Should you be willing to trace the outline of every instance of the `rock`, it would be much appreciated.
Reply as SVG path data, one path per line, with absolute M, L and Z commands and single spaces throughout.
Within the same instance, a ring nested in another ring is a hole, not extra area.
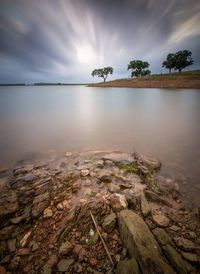
M 66 151 L 65 156 L 68 157 L 72 156 L 72 153 L 71 152 L 67 152 Z
M 10 251 L 10 252 L 14 252 L 16 248 L 16 239 L 12 239 L 8 241 L 8 247 Z
M 30 206 L 26 206 L 28 207 L 25 207 L 24 212 L 25 213 L 21 215 L 13 218 L 11 219 L 11 223 L 13 224 L 17 224 L 23 221 L 28 219 L 30 216 L 31 211 L 31 207 Z
M 173 239 L 176 245 L 176 246 L 185 251 L 192 251 L 196 249 L 196 248 L 195 244 L 191 241 L 182 237 L 174 237 Z
M 115 193 L 116 194 L 113 194 L 110 196 L 110 200 L 112 209 L 116 212 L 118 212 L 122 210 L 127 208 L 127 204 L 128 205 L 124 195 L 119 194 Z
M 135 160 L 131 155 L 124 153 L 113 153 L 105 155 L 104 155 L 102 159 L 105 161 L 107 160 L 111 161 L 115 163 L 127 164 L 131 164 L 131 163 L 135 162 Z
M 8 227 L 4 227 L 1 231 L 0 229 L 0 239 L 2 240 L 6 240 L 10 238 L 11 238 L 11 236 L 14 230 L 14 226 L 6 226 Z
M 62 255 L 66 255 L 71 251 L 73 246 L 72 245 L 69 241 L 65 241 L 67 242 L 63 242 L 60 247 L 59 250 L 59 254 Z
M 133 257 L 131 260 L 127 260 L 121 261 L 117 264 L 116 272 L 114 273 L 119 274 L 138 274 L 140 273 L 137 262 L 136 261 Z
M 129 210 L 124 210 L 118 213 L 119 229 L 122 241 L 127 249 L 130 257 L 135 258 L 140 268 L 142 273 L 154 274 L 157 273 L 175 273 L 171 267 L 164 261 L 160 253 L 158 245 L 153 235 L 146 224 L 140 216 Z
M 153 215 L 152 220 L 153 218 L 153 220 L 156 224 L 157 226 L 161 227 L 165 227 L 169 226 L 170 220 L 164 215 L 160 213 L 160 214 Z
M 49 203 L 49 201 L 50 197 L 48 192 L 47 191 L 46 193 L 39 195 L 34 198 L 32 212 L 33 217 L 39 217 L 46 207 L 48 207 Z
M 6 274 L 6 269 L 2 266 L 0 264 L 0 274 Z
M 32 232 L 30 231 L 29 231 L 26 233 L 25 234 L 22 239 L 21 238 L 20 245 L 21 247 L 25 247 L 26 246 L 28 241 L 30 238 Z
M 141 211 L 144 217 L 146 217 L 150 214 L 151 210 L 151 209 L 148 202 L 147 201 L 144 195 L 142 194 L 140 197 L 140 201 Z
M 156 228 L 153 232 L 163 251 L 170 264 L 177 272 L 178 273 L 187 274 L 189 270 L 189 268 L 187 264 L 186 264 L 178 253 L 172 245 L 172 240 L 164 230 L 165 229 L 160 228 Z
M 42 274 L 51 274 L 52 272 L 53 265 L 54 267 L 57 263 L 57 256 L 55 255 L 51 255 L 48 260 L 44 265 L 43 267 Z
M 11 188 L 8 183 L 4 179 L 0 179 L 0 217 L 3 217 L 7 215 L 8 214 L 16 212 L 19 208 L 18 196 L 17 195 Z
M 61 259 L 58 263 L 57 267 L 58 269 L 58 271 L 63 272 L 68 271 L 71 265 L 73 265 L 74 261 L 74 259 L 67 259 L 69 260 L 65 259 Z
M 27 248 L 22 248 L 18 250 L 17 255 L 20 256 L 25 256 L 29 254 L 29 249 Z
M 111 214 L 107 216 L 104 220 L 102 224 L 102 226 L 105 231 L 109 233 L 112 232 L 116 225 L 116 221 L 117 217 L 115 213 L 111 213 Z
M 147 199 L 153 202 L 163 205 L 170 206 L 169 202 L 164 199 L 155 193 L 151 191 L 147 190 L 145 192 L 145 197 L 146 195 Z
M 13 171 L 15 175 L 21 174 L 24 173 L 30 172 L 34 169 L 34 165 L 32 164 L 28 164 L 20 167 L 16 167 Z
M 108 187 L 108 190 L 112 193 L 119 193 L 120 191 L 120 186 L 116 185 L 117 184 L 110 183 Z
M 100 171 L 98 176 L 98 180 L 101 182 L 107 183 L 111 183 L 112 179 L 113 173 L 112 171 L 107 169 L 104 169 Z
M 31 249 L 32 251 L 33 252 L 39 249 L 39 246 L 37 242 L 33 241 L 31 246 L 33 247 Z
M 193 263 L 197 263 L 200 264 L 200 260 L 198 258 L 196 254 L 187 252 L 182 252 L 182 257 L 189 262 Z
M 161 161 L 155 158 L 150 157 L 148 156 L 140 155 L 136 155 L 137 161 L 138 163 L 143 165 L 147 167 L 150 170 L 158 170 L 160 169 L 162 164 Z
M 56 207 L 57 209 L 62 211 L 64 208 L 62 203 L 58 203 Z
M 137 206 L 139 198 L 138 199 L 138 195 L 137 197 L 134 192 L 130 190 L 127 189 L 123 191 L 123 195 L 124 194 L 126 199 L 128 203 L 128 207 L 131 208 L 135 208 Z
M 91 258 L 90 261 L 89 261 L 92 266 L 96 266 L 97 264 L 97 259 L 95 258 Z
M 91 172 L 87 169 L 82 169 L 81 171 L 81 175 L 84 177 L 88 176 L 90 173 Z
M 53 216 L 53 212 L 52 212 L 51 208 L 46 208 L 43 213 L 43 218 L 49 218 Z
M 173 225 L 169 227 L 170 229 L 171 230 L 175 232 L 179 231 L 180 229 L 181 228 L 175 225 Z

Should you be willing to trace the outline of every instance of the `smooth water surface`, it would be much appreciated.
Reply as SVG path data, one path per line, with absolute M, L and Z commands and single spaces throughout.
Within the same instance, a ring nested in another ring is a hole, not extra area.
M 129 152 L 136 151 L 158 157 L 164 162 L 163 172 L 176 176 L 182 183 L 182 190 L 188 195 L 191 201 L 199 202 L 200 186 L 200 90 L 147 89 L 107 88 L 95 88 L 80 86 L 0 86 L 0 124 L 1 128 L 0 141 L 0 164 L 3 165 L 16 162 L 24 158 L 40 154 L 47 155 L 51 150 L 61 154 L 67 151 L 76 151 L 94 149 L 117 149 Z

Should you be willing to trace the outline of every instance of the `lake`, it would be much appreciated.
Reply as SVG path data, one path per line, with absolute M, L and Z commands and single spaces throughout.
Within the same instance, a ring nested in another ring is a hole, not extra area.
M 0 141 L 0 165 L 12 165 L 23 159 L 40 156 L 44 157 L 53 153 L 62 154 L 68 151 L 79 151 L 96 149 L 115 149 L 130 152 L 135 151 L 160 158 L 163 163 L 162 173 L 174 176 L 179 182 L 186 201 L 191 205 L 199 202 L 200 186 L 200 90 L 149 89 L 105 88 L 99 88 L 80 86 L 0 86 L 0 124 L 1 128 Z

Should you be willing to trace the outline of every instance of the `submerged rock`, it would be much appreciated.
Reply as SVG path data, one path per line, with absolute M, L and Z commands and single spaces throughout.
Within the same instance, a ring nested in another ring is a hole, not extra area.
M 103 156 L 103 160 L 109 160 L 115 163 L 127 164 L 131 164 L 131 163 L 135 162 L 135 160 L 131 155 L 124 153 L 110 153 L 112 154 L 107 154 Z
M 153 158 L 149 156 L 140 155 L 136 155 L 137 161 L 138 163 L 143 165 L 147 167 L 150 170 L 158 170 L 160 169 L 162 165 L 161 161 L 155 158 Z
M 175 273 L 171 267 L 164 261 L 160 253 L 158 245 L 153 235 L 146 224 L 140 216 L 129 210 L 122 210 L 118 215 L 119 227 L 120 233 L 122 240 L 128 251 L 131 258 L 135 258 L 143 274 L 144 273 L 154 274 L 157 273 Z

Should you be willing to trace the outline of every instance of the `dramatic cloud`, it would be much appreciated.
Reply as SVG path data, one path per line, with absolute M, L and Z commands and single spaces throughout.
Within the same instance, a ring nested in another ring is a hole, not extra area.
M 147 60 L 151 65 L 152 72 L 158 73 L 163 70 L 161 64 L 167 53 L 184 49 L 188 49 L 192 51 L 195 62 L 192 68 L 198 68 L 200 64 L 200 2 L 195 0 L 170 0 L 166 1 L 154 0 L 103 0 L 99 1 L 93 0 L 45 0 L 41 1 L 29 0 L 0 0 L 0 83 L 13 82 L 88 82 L 93 81 L 91 74 L 92 69 L 104 66 L 114 66 L 114 78 L 126 77 L 130 74 L 127 70 L 127 63 L 135 58 Z

